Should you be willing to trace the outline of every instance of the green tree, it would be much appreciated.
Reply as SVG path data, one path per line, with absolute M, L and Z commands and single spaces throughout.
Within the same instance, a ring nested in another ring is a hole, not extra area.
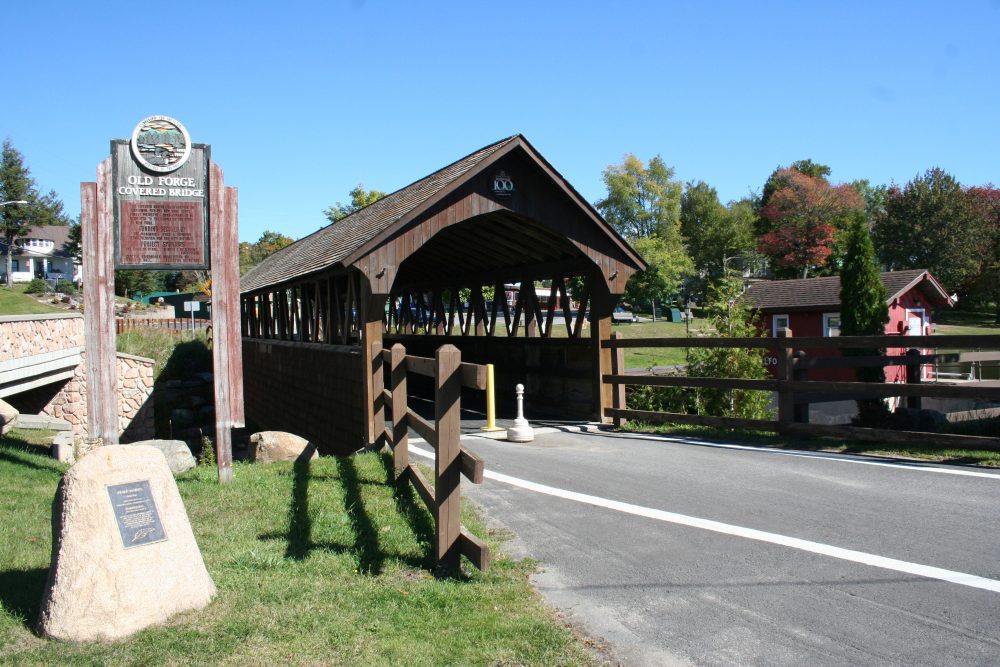
M 980 224 L 984 229 L 986 249 L 980 274 L 976 284 L 976 295 L 982 303 L 992 301 L 995 311 L 995 321 L 1000 325 L 1000 189 L 988 184 L 983 186 L 972 187 L 967 190 L 967 195 L 970 199 L 973 210 L 980 219 Z
M 603 173 L 603 179 L 607 189 L 607 196 L 596 203 L 596 207 L 611 225 L 629 240 L 658 236 L 669 242 L 675 238 L 680 239 L 680 209 L 682 190 L 682 183 L 674 179 L 674 170 L 666 165 L 659 155 L 652 158 L 647 166 L 632 154 L 626 154 L 621 164 L 608 166 Z
M 844 263 L 840 273 L 841 287 L 841 334 L 855 336 L 884 335 L 886 324 L 889 320 L 887 305 L 887 292 L 881 280 L 869 231 L 864 215 L 856 214 L 848 235 Z M 858 399 L 858 424 L 865 426 L 876 426 L 883 422 L 888 413 L 885 403 L 879 399 Z M 880 367 L 856 369 L 856 378 L 862 382 L 885 382 L 884 369 Z M 844 356 L 867 356 L 880 354 L 880 350 L 847 348 Z
M 695 268 L 706 282 L 720 278 L 726 268 L 734 265 L 742 269 L 755 267 L 756 263 L 755 215 L 750 200 L 743 199 L 724 206 L 719 202 L 716 190 L 703 182 L 688 183 L 682 199 L 680 217 L 681 229 Z M 736 259 L 735 265 L 729 262 Z
M 161 291 L 162 281 L 161 272 L 149 270 L 128 270 L 115 270 L 115 281 L 114 290 L 116 295 L 126 297 L 132 297 L 139 293 L 146 294 L 157 291 Z
M 351 198 L 350 203 L 346 204 L 339 201 L 334 205 L 324 210 L 324 214 L 332 224 L 363 208 L 381 199 L 386 196 L 385 192 L 374 190 L 365 190 L 363 184 L 359 183 L 349 194 Z
M 240 273 L 243 275 L 273 253 L 293 243 L 294 239 L 277 232 L 266 230 L 255 243 L 241 242 L 239 248 Z
M 18 240 L 26 235 L 33 225 L 67 224 L 68 220 L 63 211 L 63 205 L 54 191 L 41 196 L 21 153 L 15 149 L 9 140 L 5 140 L 0 157 L 0 201 L 26 201 L 26 204 L 10 204 L 0 207 L 0 237 L 3 241 L 3 246 L 0 251 L 6 254 L 6 277 L 8 287 L 12 286 L 12 256 Z
M 879 259 L 889 270 L 922 268 L 930 270 L 945 287 L 965 295 L 981 272 L 983 264 L 989 253 L 989 230 L 982 217 L 977 215 L 969 197 L 955 178 L 940 168 L 933 168 L 916 177 L 901 188 L 894 186 L 887 191 L 884 213 L 877 217 L 873 230 L 873 238 Z
M 651 304 L 654 310 L 657 302 L 662 304 L 672 298 L 678 291 L 685 277 L 693 273 L 693 266 L 689 257 L 677 239 L 671 242 L 657 236 L 636 239 L 632 244 L 647 263 L 647 269 L 634 273 L 625 286 L 624 299 L 631 304 Z
M 739 299 L 743 289 L 743 279 L 725 277 L 710 288 L 707 312 L 711 335 L 724 338 L 739 337 L 755 337 L 760 334 L 750 308 Z M 687 372 L 689 377 L 735 378 L 744 379 L 764 379 L 768 376 L 764 363 L 765 350 L 759 349 L 731 348 L 694 348 L 690 350 Z M 755 419 L 767 419 L 771 417 L 769 392 L 760 390 L 696 388 L 692 390 L 694 408 L 698 414 Z

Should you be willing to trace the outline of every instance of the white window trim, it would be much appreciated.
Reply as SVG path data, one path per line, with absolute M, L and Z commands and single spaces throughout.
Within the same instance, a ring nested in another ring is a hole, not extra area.
M 823 337 L 830 337 L 830 329 L 829 322 L 830 318 L 837 318 L 839 322 L 842 313 L 838 312 L 830 312 L 828 313 L 823 313 Z M 841 327 L 838 326 L 836 335 L 839 336 Z
M 777 324 L 779 318 L 785 318 L 786 323 L 786 328 L 790 328 L 790 316 L 787 314 L 772 314 L 772 337 L 777 337 L 779 328 Z

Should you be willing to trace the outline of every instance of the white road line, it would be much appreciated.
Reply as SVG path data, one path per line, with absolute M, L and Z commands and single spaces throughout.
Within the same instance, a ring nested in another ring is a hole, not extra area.
M 909 562 L 768 532 L 636 505 L 557 488 L 486 470 L 484 476 L 499 482 L 551 496 L 652 519 L 778 545 L 880 568 L 1000 593 L 1000 581 L 936 567 Z M 411 445 L 409 452 L 433 459 L 434 453 Z
M 1000 474 L 958 468 L 940 467 L 918 462 L 899 462 L 866 460 L 862 458 L 829 453 L 779 449 L 764 447 L 711 442 L 698 439 L 673 436 L 630 433 L 604 433 L 573 429 L 576 432 L 618 438 L 624 438 L 660 442 L 687 444 L 716 448 L 759 452 L 768 454 L 822 460 L 837 462 L 902 469 L 907 471 L 943 474 L 991 479 L 1000 482 Z M 549 427 L 535 428 L 535 434 L 558 432 L 567 432 L 567 429 Z M 477 434 L 464 434 L 462 438 L 486 438 Z

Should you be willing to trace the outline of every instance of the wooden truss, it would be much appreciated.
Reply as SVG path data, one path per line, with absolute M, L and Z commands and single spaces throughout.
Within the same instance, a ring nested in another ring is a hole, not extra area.
M 560 315 L 569 338 L 582 338 L 584 322 L 589 308 L 591 291 L 588 277 L 581 278 L 584 287 L 574 310 L 568 286 L 568 276 L 552 276 L 548 297 L 543 304 L 536 293 L 534 280 L 524 279 L 512 305 L 507 302 L 504 283 L 500 282 L 489 285 L 478 284 L 462 288 L 458 285 L 426 289 L 416 288 L 393 292 L 390 296 L 385 319 L 385 334 L 459 335 L 464 336 L 553 337 L 556 314 Z M 486 287 L 493 287 L 494 298 L 490 301 L 483 295 Z

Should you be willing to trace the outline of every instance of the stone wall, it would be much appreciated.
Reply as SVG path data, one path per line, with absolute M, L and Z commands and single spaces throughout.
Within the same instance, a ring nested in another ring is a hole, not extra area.
M 367 445 L 367 414 L 364 403 L 363 364 L 359 347 L 243 338 L 244 395 L 247 421 L 258 429 L 287 431 L 312 441 L 323 454 L 346 455 Z
M 69 349 L 84 348 L 84 320 L 81 313 L 0 317 L 0 361 Z M 153 360 L 120 353 L 117 360 L 118 367 L 119 423 L 123 441 L 139 440 L 154 437 L 153 380 Z M 85 437 L 87 421 L 86 370 L 86 354 L 82 353 L 83 362 L 76 367 L 72 378 L 10 397 L 10 402 L 26 412 L 38 412 L 68 421 L 72 425 L 75 436 Z
M 0 317 L 0 361 L 10 359 L 84 346 L 84 322 L 83 315 L 78 313 L 68 314 L 57 313 L 44 315 L 8 316 Z
M 118 352 L 118 408 L 119 428 L 123 442 L 154 438 L 153 375 L 154 360 Z M 74 377 L 63 385 L 41 410 L 45 414 L 68 421 L 73 427 L 74 434 L 81 437 L 86 436 L 87 415 L 86 353 L 83 362 L 77 367 Z

